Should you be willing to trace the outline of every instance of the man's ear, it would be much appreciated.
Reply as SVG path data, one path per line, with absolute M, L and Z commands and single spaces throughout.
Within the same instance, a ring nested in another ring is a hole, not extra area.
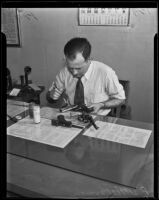
M 90 56 L 85 62 L 89 64 L 91 61 Z
M 89 56 L 88 60 L 90 61 L 93 60 L 93 59 L 94 58 Z
M 62 62 L 65 63 L 66 61 L 66 56 L 64 55 L 62 59 Z

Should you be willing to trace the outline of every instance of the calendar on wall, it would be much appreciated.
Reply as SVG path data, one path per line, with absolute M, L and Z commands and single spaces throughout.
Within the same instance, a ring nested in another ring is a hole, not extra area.
M 130 9 L 128 8 L 79 8 L 79 25 L 89 25 L 98 26 L 96 25 L 103 26 L 101 25 L 108 26 L 127 26 L 129 25 Z

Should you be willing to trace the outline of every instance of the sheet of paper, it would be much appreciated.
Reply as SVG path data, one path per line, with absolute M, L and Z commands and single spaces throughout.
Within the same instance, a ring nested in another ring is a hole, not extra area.
M 42 107 L 40 110 L 40 114 L 42 118 L 51 119 L 56 119 L 59 112 L 59 109 L 55 108 L 47 107 Z
M 7 100 L 7 114 L 11 116 L 12 117 L 13 117 L 27 110 L 28 110 L 28 103 L 24 102 L 9 100 Z M 8 121 L 8 118 L 7 119 Z
M 31 118 L 27 117 L 23 119 L 14 124 L 7 128 L 7 134 L 10 135 L 17 137 L 23 138 L 29 140 L 54 146 L 61 148 L 63 148 L 67 145 L 79 134 L 81 130 L 77 128 L 71 128 L 63 127 L 57 126 L 59 127 L 53 126 L 51 125 L 51 121 L 48 119 L 41 118 L 41 122 L 39 124 L 35 124 Z
M 10 92 L 11 97 L 12 96 L 17 96 L 19 94 L 20 90 L 21 89 L 15 88 Z
M 101 109 L 96 113 L 99 115 L 103 115 L 104 116 L 108 115 L 109 112 L 110 114 L 111 109 Z
M 144 148 L 145 148 L 152 131 L 150 130 L 143 129 L 120 125 L 106 122 L 100 121 L 96 121 L 96 123 L 99 128 L 98 130 L 94 129 L 94 127 L 90 127 L 83 135 L 97 138 L 110 141 L 117 142 L 119 143 L 137 147 Z
M 36 91 L 40 91 L 41 90 L 38 86 L 33 83 L 29 84 L 30 87 Z
M 42 118 L 51 119 L 57 119 L 57 116 L 60 115 L 64 115 L 64 116 L 67 121 L 71 121 L 73 125 L 76 125 L 81 127 L 81 128 L 86 126 L 87 124 L 88 126 L 88 123 L 84 123 L 79 121 L 78 119 L 78 115 L 82 113 L 79 112 L 69 111 L 61 113 L 60 111 L 59 113 L 59 109 L 47 107 L 43 107 L 42 109 L 41 107 L 40 113 Z M 93 116 L 94 119 L 97 116 Z
M 7 104 L 14 105 L 28 106 L 29 104 L 29 103 L 22 101 L 18 101 L 10 99 L 7 99 Z

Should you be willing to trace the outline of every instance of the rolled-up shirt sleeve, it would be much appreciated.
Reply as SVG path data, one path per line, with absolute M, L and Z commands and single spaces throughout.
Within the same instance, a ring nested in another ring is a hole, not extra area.
M 55 100 L 59 99 L 59 98 L 63 92 L 65 88 L 64 82 L 65 72 L 63 68 L 59 73 L 60 74 L 56 75 L 55 82 L 54 80 L 50 88 L 49 89 L 50 93 L 50 97 Z
M 116 75 L 115 71 L 112 70 L 107 74 L 106 79 L 106 91 L 108 94 L 110 98 L 125 99 L 126 99 L 125 94 L 124 88 L 123 87 L 119 82 L 117 75 Z

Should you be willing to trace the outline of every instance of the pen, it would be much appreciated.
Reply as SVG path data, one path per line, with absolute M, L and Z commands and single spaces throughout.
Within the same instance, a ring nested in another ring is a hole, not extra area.
M 75 108 L 79 107 L 76 105 L 77 106 L 72 106 L 74 107 L 60 109 L 60 112 L 64 112 L 72 110 Z

